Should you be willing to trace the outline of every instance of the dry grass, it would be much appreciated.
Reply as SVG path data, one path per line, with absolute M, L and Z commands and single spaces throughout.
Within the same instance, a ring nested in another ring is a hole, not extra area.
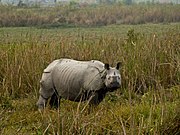
M 85 7 L 71 6 L 72 5 L 63 6 L 59 6 L 48 8 L 27 7 L 23 8 L 22 7 L 4 6 L 0 5 L 0 27 L 9 26 L 45 26 L 49 25 L 54 26 L 68 25 L 89 26 L 103 26 L 113 24 L 133 24 L 156 23 L 161 23 L 180 22 L 180 17 L 179 13 L 180 6 L 178 5 L 167 4 L 149 5 L 124 5 L 118 4 L 116 5 L 101 5 L 94 7 L 89 6 Z
M 91 32 L 91 29 L 81 29 L 63 30 L 64 34 L 59 31 L 61 33 L 56 33 L 56 30 L 46 30 L 42 31 L 34 28 L 34 32 L 29 32 L 24 29 L 16 35 L 6 33 L 2 33 L 0 55 L 1 53 L 1 69 L 0 71 L 1 83 L 3 95 L 10 95 L 14 97 L 24 95 L 26 93 L 34 91 L 36 93 L 39 86 L 39 82 L 42 71 L 52 60 L 63 57 L 67 57 L 75 59 L 83 60 L 98 59 L 104 62 L 109 62 L 110 64 L 114 64 L 120 60 L 123 62 L 122 74 L 123 78 L 123 88 L 141 92 L 146 91 L 149 87 L 157 89 L 170 87 L 179 84 L 179 54 L 180 50 L 179 45 L 179 41 L 180 35 L 173 31 L 165 33 L 162 36 L 155 33 L 153 34 L 145 34 L 136 32 L 132 29 L 127 32 L 126 36 L 121 37 L 117 34 L 121 27 L 117 27 L 117 30 L 113 32 L 103 34 L 103 30 L 101 33 Z M 116 27 L 113 26 L 106 29 L 110 30 L 111 28 L 115 29 Z M 178 23 L 174 28 L 178 28 Z M 69 32 L 76 30 L 71 34 Z M 88 32 L 82 32 L 86 30 Z
M 172 134 L 176 134 L 180 133 L 179 128 L 179 107 L 180 103 L 179 101 L 180 95 L 179 91 L 180 73 L 179 69 L 180 59 L 180 50 L 179 45 L 180 43 L 179 24 L 168 25 L 112 26 L 97 28 L 81 28 L 47 29 L 25 28 L 0 28 L 0 83 L 0 134 L 9 134 L 13 133 L 20 134 Z M 123 62 L 123 66 L 121 70 L 123 83 L 121 89 L 114 93 L 108 95 L 104 101 L 90 114 L 87 114 L 86 103 L 79 104 L 68 101 L 62 101 L 60 110 L 51 110 L 47 108 L 42 114 L 38 112 L 35 106 L 38 96 L 39 82 L 43 69 L 53 60 L 62 57 L 69 57 L 75 59 L 83 60 L 98 59 L 104 62 L 108 62 L 113 65 L 119 60 Z M 143 96 L 137 93 L 145 94 Z M 142 26 L 144 29 L 142 32 Z

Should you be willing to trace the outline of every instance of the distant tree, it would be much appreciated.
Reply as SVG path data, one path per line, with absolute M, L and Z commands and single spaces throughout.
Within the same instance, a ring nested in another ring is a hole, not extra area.
M 97 3 L 101 3 L 102 0 L 96 0 Z
M 180 0 L 176 0 L 176 4 L 180 4 L 180 2 L 177 2 Z
M 95 0 L 99 3 L 102 4 L 102 3 L 106 4 L 110 4 L 115 3 L 118 1 L 116 0 Z
M 132 0 L 124 0 L 124 3 L 127 5 L 131 5 L 132 4 Z
M 16 5 L 19 7 L 26 7 L 27 5 L 21 0 L 19 0 L 18 4 Z

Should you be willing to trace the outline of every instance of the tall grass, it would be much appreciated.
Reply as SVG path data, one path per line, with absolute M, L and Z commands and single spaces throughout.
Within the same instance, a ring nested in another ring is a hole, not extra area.
M 142 33 L 134 29 L 140 26 L 134 26 L 133 29 L 126 30 L 123 36 L 118 33 L 126 26 L 112 26 L 101 28 L 87 28 L 51 29 L 17 28 L 9 30 L 9 28 L 0 29 L 0 92 L 0 134 L 13 134 L 11 133 L 21 134 L 113 134 L 180 134 L 179 125 L 180 116 L 179 103 L 180 93 L 179 94 L 180 71 L 179 67 L 180 61 L 180 36 L 177 23 L 173 25 L 166 25 L 170 28 L 174 26 L 174 30 L 167 30 L 165 26 L 162 26 L 164 31 L 161 33 Z M 123 65 L 121 70 L 122 76 L 122 87 L 114 93 L 107 95 L 105 99 L 92 113 L 88 114 L 86 103 L 78 103 L 62 100 L 60 110 L 50 110 L 47 107 L 43 113 L 39 113 L 35 105 L 38 97 L 39 83 L 43 69 L 53 60 L 62 57 L 67 57 L 80 60 L 84 60 L 97 59 L 115 65 L 117 61 L 122 61 Z M 147 29 L 152 29 L 151 24 Z
M 180 11 L 179 5 L 164 4 L 142 5 L 124 5 L 118 4 L 116 5 L 101 5 L 94 7 L 86 6 L 88 7 L 73 7 L 73 8 L 69 5 L 65 6 L 61 6 L 42 8 L 36 8 L 30 7 L 22 8 L 10 6 L 6 6 L 0 5 L 0 27 L 13 26 L 33 26 L 50 25 L 54 26 L 67 25 L 71 24 L 81 26 L 101 26 L 113 24 L 133 24 L 156 23 L 161 23 L 180 22 L 180 15 L 178 14 Z
M 21 40 L 11 39 L 11 35 L 3 35 L 4 39 L 8 38 L 0 44 L 1 66 L 0 73 L 2 90 L 3 94 L 12 95 L 16 97 L 37 89 L 39 85 L 39 82 L 42 71 L 52 60 L 63 57 L 67 57 L 75 59 L 84 60 L 96 59 L 113 64 L 120 60 L 123 62 L 122 74 L 123 86 L 124 89 L 131 89 L 135 91 L 144 93 L 149 87 L 157 89 L 170 87 L 179 84 L 180 80 L 179 67 L 180 48 L 179 47 L 179 34 L 173 33 L 166 33 L 162 36 L 154 34 L 148 36 L 140 33 L 136 33 L 133 29 L 127 32 L 125 39 L 121 39 L 118 35 L 109 33 L 98 37 L 97 35 L 90 32 L 86 34 L 80 33 L 76 35 L 66 35 L 62 34 L 50 35 L 34 35 L 27 33 L 20 35 Z M 10 40 L 13 40 L 10 44 Z

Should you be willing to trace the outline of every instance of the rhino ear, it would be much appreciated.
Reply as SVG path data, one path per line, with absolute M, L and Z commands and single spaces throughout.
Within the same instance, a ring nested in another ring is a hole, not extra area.
M 118 71 L 119 69 L 122 64 L 122 62 L 118 62 L 116 68 Z
M 110 69 L 109 64 L 105 63 L 107 64 L 104 65 L 105 69 L 109 70 Z

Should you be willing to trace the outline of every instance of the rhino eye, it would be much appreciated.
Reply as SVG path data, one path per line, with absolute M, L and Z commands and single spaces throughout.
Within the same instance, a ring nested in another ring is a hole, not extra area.
M 108 77 L 108 79 L 109 81 L 111 77 Z

